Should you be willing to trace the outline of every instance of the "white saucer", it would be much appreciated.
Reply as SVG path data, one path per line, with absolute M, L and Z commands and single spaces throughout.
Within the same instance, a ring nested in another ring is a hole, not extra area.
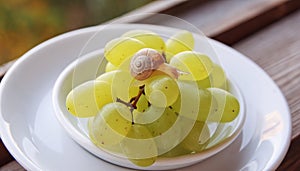
M 105 40 L 109 40 L 120 31 L 120 28 L 129 29 L 143 28 L 150 29 L 145 25 L 133 25 L 129 26 L 117 25 L 118 29 L 110 29 L 115 34 L 105 34 L 93 37 L 101 27 L 95 27 L 74 31 L 57 37 L 45 42 L 28 52 L 16 62 L 6 75 L 1 84 L 0 95 L 0 131 L 2 140 L 11 153 L 21 165 L 30 170 L 129 170 L 106 162 L 86 151 L 70 138 L 55 118 L 51 98 L 52 89 L 56 79 L 65 67 L 80 56 L 96 50 L 104 46 Z M 276 169 L 286 154 L 289 145 L 291 133 L 291 120 L 288 106 L 284 97 L 278 88 L 265 72 L 247 58 L 230 48 L 216 41 L 212 41 L 213 46 L 219 55 L 227 73 L 239 86 L 245 99 L 246 105 L 246 121 L 241 133 L 231 145 L 219 153 L 197 164 L 182 170 L 252 170 L 272 170 Z M 151 26 L 151 29 L 157 32 L 173 32 L 177 30 L 164 27 Z M 82 50 L 88 40 L 90 45 Z

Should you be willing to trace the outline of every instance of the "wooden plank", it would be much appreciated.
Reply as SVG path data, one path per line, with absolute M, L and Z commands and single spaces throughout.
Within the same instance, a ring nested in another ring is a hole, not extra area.
M 300 99 L 299 101 L 300 93 L 300 36 L 299 32 L 300 28 L 300 10 L 298 12 L 279 22 L 272 25 L 265 30 L 261 31 L 247 39 L 233 46 L 234 48 L 248 56 L 255 62 L 263 68 L 273 79 L 278 85 L 283 92 L 288 102 L 291 111 L 293 124 L 292 125 L 293 131 L 292 136 L 293 138 L 297 137 L 300 133 Z
M 13 160 L 13 158 L 9 153 L 2 142 L 0 138 L 0 166 L 1 166 Z
M 166 10 L 171 8 L 180 6 L 182 4 L 187 3 L 187 0 L 179 0 L 165 1 L 167 0 L 161 1 L 154 1 L 144 6 L 127 13 L 119 17 L 117 17 L 107 22 L 101 24 L 120 23 L 130 23 L 143 20 L 146 18 L 151 16 L 155 14 L 155 13 L 159 13 Z
M 18 162 L 14 161 L 13 161 L 9 163 L 1 167 L 0 166 L 0 171 L 25 171 L 25 170 Z
M 244 21 L 246 21 L 262 13 L 263 13 L 269 9 L 279 5 L 286 1 L 280 0 L 265 1 L 259 0 L 244 1 L 236 0 L 225 1 L 219 0 L 214 1 L 209 1 L 200 6 L 198 5 L 194 5 L 186 10 L 178 9 L 173 9 L 169 12 L 167 11 L 168 14 L 178 16 L 178 17 L 187 21 L 191 23 L 204 32 L 206 35 L 211 36 L 217 35 L 223 32 L 232 28 L 236 25 L 238 25 Z
M 300 156 L 300 137 L 296 137 L 292 142 L 288 151 L 287 155 L 283 161 L 282 163 L 277 170 L 278 171 L 284 171 L 291 170 L 295 171 L 296 170 L 300 170 L 300 160 L 299 162 Z
M 274 6 L 269 6 L 263 12 L 259 11 L 257 12 L 261 12 L 255 15 L 251 16 L 253 18 L 250 18 L 239 23 L 236 23 L 236 25 L 232 25 L 230 26 L 232 27 L 227 30 L 223 30 L 223 32 L 220 32 L 211 36 L 213 38 L 222 42 L 230 45 L 237 42 L 242 39 L 263 28 L 278 20 L 287 15 L 299 9 L 300 7 L 300 1 L 298 0 L 289 0 L 291 1 L 282 2 L 278 4 L 271 4 Z M 267 1 L 270 2 L 274 2 L 272 1 Z
M 274 0 L 270 1 L 260 0 L 243 1 L 237 0 L 223 1 L 219 0 L 211 1 L 196 1 L 194 0 L 180 5 L 179 7 L 164 11 L 163 13 L 178 17 L 190 23 L 200 29 L 204 34 L 227 44 L 232 44 L 237 41 L 254 32 L 273 22 L 294 11 L 300 7 L 300 1 L 296 0 Z M 168 22 L 168 17 L 152 17 L 139 22 L 173 26 L 183 25 L 181 21 L 172 19 Z

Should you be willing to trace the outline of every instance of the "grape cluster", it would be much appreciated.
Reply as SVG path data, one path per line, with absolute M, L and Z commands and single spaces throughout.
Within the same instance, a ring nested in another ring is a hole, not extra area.
M 107 61 L 105 72 L 95 79 L 84 83 L 74 88 L 68 95 L 66 101 L 66 106 L 69 112 L 79 118 L 89 118 L 88 126 L 90 139 L 98 147 L 126 157 L 133 163 L 139 166 L 148 166 L 153 164 L 158 157 L 171 157 L 200 152 L 206 148 L 210 138 L 210 132 L 207 125 L 211 122 L 224 123 L 233 121 L 239 115 L 239 101 L 228 91 L 226 75 L 221 67 L 213 62 L 207 55 L 194 51 L 194 39 L 192 33 L 185 31 L 178 32 L 166 41 L 159 35 L 151 31 L 145 30 L 133 30 L 125 33 L 120 37 L 109 41 L 104 48 L 104 54 Z

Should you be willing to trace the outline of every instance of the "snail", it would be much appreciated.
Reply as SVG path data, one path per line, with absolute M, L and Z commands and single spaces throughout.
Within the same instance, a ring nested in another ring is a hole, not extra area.
M 142 81 L 150 77 L 154 71 L 160 71 L 171 76 L 172 77 L 176 79 L 179 77 L 180 71 L 173 67 L 167 64 L 165 58 L 157 51 L 153 49 L 149 48 L 145 48 L 140 50 L 132 57 L 130 64 L 130 67 L 131 75 L 138 80 Z

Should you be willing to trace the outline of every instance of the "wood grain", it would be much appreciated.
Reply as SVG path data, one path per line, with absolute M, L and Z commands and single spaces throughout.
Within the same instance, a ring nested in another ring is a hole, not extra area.
M 0 171 L 25 171 L 25 170 L 18 162 L 14 161 L 11 162 L 5 165 L 0 168 Z
M 227 44 L 233 44 L 251 34 L 277 20 L 296 10 L 300 7 L 300 0 L 274 0 L 268 1 L 260 0 L 242 1 L 238 0 L 222 1 L 221 0 L 209 1 L 202 0 L 198 1 L 193 0 L 186 3 L 183 3 L 176 7 L 162 12 L 162 13 L 177 17 L 186 21 L 197 27 L 199 29 L 206 35 Z M 182 21 L 166 17 L 156 17 L 154 16 L 138 22 L 163 25 L 177 27 L 182 24 Z
M 226 40 L 222 42 L 230 45 L 237 42 L 242 38 L 244 38 L 272 23 L 278 20 L 296 10 L 299 9 L 300 5 L 300 1 L 296 0 L 290 0 L 292 1 L 287 1 L 285 2 L 281 1 L 276 4 L 268 4 L 271 6 L 266 6 L 265 11 L 261 12 L 263 11 L 258 10 L 255 16 L 248 15 L 252 17 L 239 23 L 236 23 L 236 25 L 232 25 L 230 29 L 226 30 L 223 31 L 213 35 L 212 37 L 217 40 Z M 267 1 L 270 2 L 275 2 L 273 1 Z
M 273 7 L 285 2 L 286 1 L 280 0 L 265 1 L 259 0 L 244 1 L 238 0 L 231 0 L 227 1 L 221 0 L 208 1 L 202 0 L 191 0 L 189 1 L 169 10 L 162 11 L 162 13 L 177 17 L 186 21 L 190 23 L 198 28 L 207 35 L 210 36 L 218 34 L 223 32 L 244 21 L 254 17 L 263 12 Z M 162 25 L 177 26 L 181 24 L 181 20 L 166 20 L 162 17 L 159 18 L 154 16 L 139 22 L 146 23 L 150 23 Z
M 292 117 L 292 130 L 293 128 L 292 138 L 297 137 L 300 133 L 300 85 L 300 36 L 299 32 L 300 28 L 300 10 L 298 12 L 277 23 L 271 25 L 267 28 L 257 33 L 235 45 L 233 47 L 244 54 L 249 57 L 266 71 L 281 89 L 287 100 L 291 111 Z
M 9 153 L 3 144 L 0 138 L 0 166 L 1 166 L 13 160 L 13 158 Z
M 300 160 L 299 162 L 300 156 L 300 137 L 297 137 L 296 139 L 295 137 L 291 144 L 288 152 L 285 158 L 277 170 L 278 171 L 295 171 L 300 170 Z

